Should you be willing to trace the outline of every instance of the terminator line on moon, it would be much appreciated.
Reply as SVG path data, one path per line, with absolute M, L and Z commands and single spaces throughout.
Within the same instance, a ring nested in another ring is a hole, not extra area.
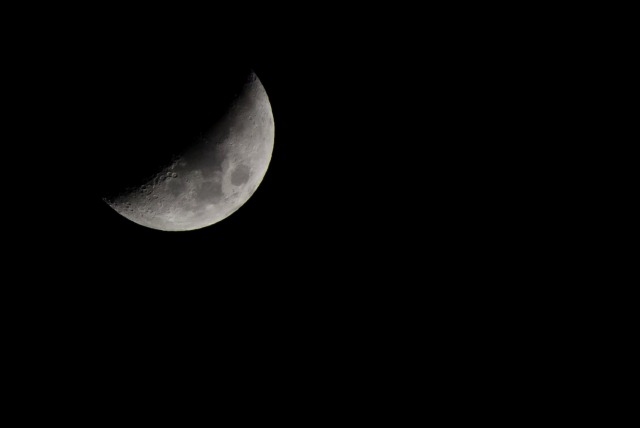
M 137 186 L 125 189 L 116 196 L 104 200 L 117 212 L 128 219 L 143 226 L 164 231 L 184 231 L 198 229 L 217 223 L 236 211 L 252 196 L 261 182 L 269 166 L 274 144 L 274 121 L 269 99 L 263 86 L 255 73 L 251 72 L 242 88 L 221 119 L 195 143 L 181 154 L 177 155 L 154 175 Z

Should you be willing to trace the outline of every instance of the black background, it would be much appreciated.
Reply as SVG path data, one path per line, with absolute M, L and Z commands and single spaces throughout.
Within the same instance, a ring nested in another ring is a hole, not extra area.
M 215 384 L 218 376 L 231 375 L 235 391 L 257 383 L 261 399 L 283 384 L 294 394 L 320 384 L 349 405 L 358 390 L 411 393 L 405 404 L 422 398 L 412 390 L 431 383 L 432 373 L 441 374 L 446 386 L 458 393 L 461 384 L 494 385 L 494 379 L 473 380 L 479 374 L 493 375 L 492 366 L 541 367 L 518 360 L 523 355 L 537 355 L 531 341 L 547 340 L 538 328 L 540 320 L 569 305 L 553 288 L 557 281 L 571 281 L 572 272 L 558 278 L 544 268 L 563 264 L 570 235 L 556 232 L 574 219 L 558 217 L 565 189 L 547 193 L 541 183 L 556 187 L 551 167 L 565 164 L 558 142 L 567 137 L 542 126 L 565 117 L 563 99 L 549 93 L 571 81 L 571 75 L 558 78 L 556 63 L 536 61 L 536 30 L 517 38 L 522 16 L 491 20 L 495 11 L 452 5 L 450 10 L 323 6 L 260 8 L 244 3 L 236 9 L 117 8 L 63 9 L 56 5 L 2 18 L 17 24 L 3 26 L 3 179 L 3 310 L 7 334 L 16 338 L 15 354 L 36 373 L 67 375 L 56 361 L 87 368 L 86 386 L 100 380 L 125 396 L 132 379 L 163 391 L 172 374 Z M 101 200 L 105 190 L 128 170 L 206 123 L 207 97 L 225 92 L 225 82 L 243 68 L 255 69 L 270 99 L 275 121 L 275 144 L 270 168 L 253 197 L 231 217 L 203 230 L 174 233 L 146 229 L 122 217 Z M 414 385 L 386 388 L 400 378 Z M 565 329 L 562 340 L 574 333 Z
M 197 9 L 84 6 L 28 6 L 21 12 L 2 10 L 2 105 L 2 278 L 3 352 L 28 368 L 6 363 L 7 372 L 17 374 L 21 388 L 51 397 L 61 397 L 61 386 L 71 385 L 96 406 L 91 390 L 109 386 L 106 415 L 123 406 L 119 398 L 133 395 L 130 407 L 137 407 L 144 390 L 196 395 L 195 408 L 217 390 L 248 414 L 247 389 L 261 402 L 280 401 L 265 413 L 288 414 L 293 407 L 314 416 L 364 400 L 368 405 L 357 417 L 391 411 L 395 423 L 406 407 L 425 407 L 423 390 L 456 407 L 451 413 L 477 414 L 459 404 L 458 396 L 493 397 L 491 387 L 511 393 L 521 385 L 554 385 L 547 368 L 575 366 L 561 352 L 583 328 L 585 318 L 570 311 L 577 306 L 593 312 L 594 305 L 577 303 L 585 290 L 575 271 L 590 272 L 591 266 L 573 267 L 570 229 L 583 214 L 563 214 L 563 201 L 570 200 L 582 175 L 564 183 L 552 170 L 576 163 L 573 148 L 562 150 L 574 130 L 555 131 L 554 124 L 567 122 L 573 97 L 589 85 L 567 90 L 583 70 L 563 71 L 562 60 L 574 52 L 574 38 L 561 45 L 552 33 L 547 47 L 539 38 L 549 30 L 548 17 L 567 23 L 554 9 L 539 20 L 531 11 L 452 4 L 447 11 L 432 7 L 315 5 L 272 7 L 242 3 L 234 10 L 215 5 Z M 216 86 L 245 66 L 255 70 L 269 95 L 275 120 L 275 144 L 271 166 L 254 196 L 232 216 L 206 229 L 172 234 L 144 228 L 121 217 L 101 200 L 105 189 L 129 168 L 199 126 L 207 96 L 225 87 Z M 588 239 L 590 226 L 579 231 L 578 245 Z M 317 387 L 319 410 L 306 392 Z M 233 378 L 229 389 L 218 386 L 223 377 Z M 196 379 L 200 386 L 168 387 Z M 563 284 L 576 284 L 581 290 L 563 290 Z M 65 396 L 66 406 L 83 407 Z M 401 403 L 397 412 L 389 395 Z M 70 372 L 81 380 L 72 384 Z
M 18 131 L 11 136 L 15 153 L 8 156 L 14 182 L 8 189 L 11 253 L 20 264 L 19 282 L 36 284 L 40 300 L 59 299 L 88 315 L 114 309 L 130 315 L 153 311 L 157 317 L 176 312 L 204 318 L 225 313 L 233 320 L 281 320 L 293 328 L 301 317 L 321 325 L 349 317 L 384 323 L 390 317 L 418 317 L 424 311 L 404 309 L 424 301 L 410 296 L 455 292 L 445 284 L 478 275 L 503 260 L 502 251 L 510 251 L 510 237 L 497 243 L 495 222 L 510 222 L 523 208 L 513 204 L 496 209 L 496 187 L 508 183 L 495 167 L 512 148 L 501 144 L 516 122 L 505 113 L 512 104 L 508 97 L 498 97 L 494 79 L 512 79 L 525 64 L 510 60 L 507 68 L 496 68 L 495 50 L 503 33 L 476 38 L 481 25 L 469 26 L 469 14 L 436 11 L 414 16 L 409 11 L 324 9 L 278 10 L 265 6 L 248 15 L 243 10 L 93 10 L 55 20 L 43 13 L 6 39 L 9 77 L 5 80 L 12 110 L 7 120 Z M 255 69 L 269 96 L 275 120 L 275 145 L 270 167 L 258 191 L 240 210 L 220 223 L 198 231 L 171 233 L 141 227 L 120 216 L 102 201 L 104 190 L 124 169 L 155 153 L 153 148 L 190 133 L 203 117 L 202 105 L 238 67 Z M 477 289 L 464 297 L 473 301 Z
M 219 11 L 213 14 L 155 15 L 133 11 L 92 12 L 81 19 L 47 23 L 46 30 L 24 35 L 11 51 L 21 60 L 11 62 L 16 81 L 8 82 L 18 108 L 14 108 L 19 141 L 16 145 L 23 183 L 11 196 L 24 208 L 10 214 L 20 234 L 14 252 L 26 265 L 21 275 L 34 276 L 46 295 L 91 295 L 93 304 L 131 302 L 134 309 L 153 297 L 192 305 L 251 306 L 265 311 L 274 306 L 300 311 L 323 307 L 329 301 L 347 306 L 375 291 L 378 271 L 385 273 L 392 267 L 395 282 L 404 274 L 395 264 L 396 250 L 408 250 L 394 245 L 414 198 L 405 195 L 413 176 L 422 174 L 409 166 L 423 142 L 421 134 L 407 137 L 406 123 L 412 122 L 413 103 L 422 104 L 423 69 L 399 62 L 407 49 L 384 35 L 388 33 L 374 22 L 356 29 L 351 25 L 358 16 L 340 16 L 331 23 L 323 13 L 292 17 L 271 10 L 241 19 L 238 11 Z M 210 228 L 182 233 L 167 233 L 141 227 L 120 216 L 102 201 L 106 189 L 127 170 L 157 154 L 161 147 L 192 133 L 206 119 L 202 107 L 225 87 L 222 83 L 247 67 L 254 69 L 270 97 L 276 125 L 275 146 L 271 165 L 258 191 L 237 213 Z M 37 189 L 37 198 L 26 189 Z

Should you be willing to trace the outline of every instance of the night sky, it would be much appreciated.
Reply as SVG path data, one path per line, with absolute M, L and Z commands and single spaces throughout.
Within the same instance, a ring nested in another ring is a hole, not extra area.
M 2 243 L 0 299 L 5 370 L 26 393 L 8 386 L 9 398 L 25 401 L 21 419 L 36 413 L 52 420 L 62 411 L 77 421 L 87 409 L 95 419 L 115 415 L 120 407 L 138 407 L 150 390 L 165 397 L 193 398 L 190 409 L 209 408 L 216 392 L 235 404 L 234 420 L 250 412 L 267 421 L 301 410 L 308 420 L 336 408 L 353 408 L 355 423 L 388 410 L 392 427 L 413 407 L 428 419 L 432 407 L 445 409 L 447 420 L 460 414 L 476 419 L 518 408 L 502 398 L 535 406 L 519 416 L 539 415 L 540 400 L 574 379 L 558 372 L 585 372 L 568 360 L 584 361 L 563 349 L 593 329 L 574 308 L 600 316 L 599 306 L 579 299 L 596 295 L 577 276 L 593 269 L 575 246 L 591 251 L 591 225 L 582 226 L 597 198 L 574 212 L 567 210 L 578 190 L 592 192 L 573 165 L 601 173 L 599 163 L 576 158 L 585 144 L 568 118 L 574 110 L 570 101 L 591 98 L 591 82 L 575 83 L 592 65 L 563 72 L 562 63 L 581 41 L 582 32 L 567 31 L 571 39 L 562 46 L 530 9 L 514 12 L 511 7 L 447 3 L 446 7 L 417 4 L 413 10 L 400 4 L 293 3 L 277 8 L 264 0 L 259 8 L 247 2 L 231 2 L 229 10 L 212 1 L 208 10 L 155 5 L 141 9 L 100 5 L 23 5 L 24 12 L 3 11 L 0 44 L 2 122 Z M 198 134 L 226 98 L 231 84 L 246 69 L 254 69 L 270 99 L 276 129 L 271 165 L 256 192 L 237 212 L 211 227 L 187 232 L 164 232 L 142 227 L 119 215 L 102 200 L 106 191 L 148 160 L 159 160 L 169 148 Z M 31 395 L 53 404 L 51 412 L 32 400 Z M 180 425 L 197 411 L 181 412 Z M 599 154 L 604 140 L 587 149 Z M 247 394 L 267 408 L 253 407 Z M 459 395 L 482 409 L 468 407 Z M 229 389 L 220 379 L 231 378 Z
M 12 252 L 29 263 L 22 271 L 25 278 L 37 272 L 65 284 L 67 296 L 86 296 L 95 305 L 116 304 L 159 298 L 170 306 L 172 298 L 187 305 L 219 305 L 223 308 L 250 306 L 254 310 L 304 311 L 326 307 L 370 307 L 363 302 L 392 296 L 399 284 L 418 284 L 430 270 L 456 265 L 455 254 L 472 250 L 459 244 L 479 218 L 468 214 L 479 207 L 457 187 L 466 179 L 461 172 L 474 163 L 474 141 L 467 138 L 477 123 L 459 121 L 468 82 L 465 64 L 455 63 L 457 51 L 447 50 L 442 31 L 411 25 L 390 27 L 380 14 L 307 13 L 290 20 L 285 12 L 273 11 L 243 20 L 235 11 L 185 18 L 167 15 L 155 18 L 142 14 L 94 13 L 48 32 L 23 36 L 31 50 L 13 49 L 23 61 L 14 63 L 17 125 L 22 131 L 17 145 L 25 191 L 11 196 L 27 209 L 9 213 L 21 234 Z M 137 162 L 156 155 L 164 146 L 196 132 L 207 120 L 204 105 L 224 91 L 224 82 L 246 67 L 254 69 L 269 95 L 275 122 L 274 152 L 267 174 L 253 197 L 233 215 L 209 228 L 188 232 L 163 232 L 139 226 L 121 216 L 101 200 L 104 190 Z
M 250 30 L 227 26 L 217 33 L 187 21 L 175 26 L 149 20 L 80 22 L 37 44 L 38 54 L 27 69 L 27 91 L 37 101 L 29 107 L 33 149 L 21 147 L 38 153 L 39 176 L 47 185 L 39 184 L 39 209 L 23 213 L 20 220 L 29 225 L 28 237 L 23 240 L 24 251 L 60 278 L 98 283 L 107 278 L 113 287 L 137 294 L 153 288 L 184 290 L 193 288 L 198 293 L 233 293 L 241 289 L 266 291 L 270 286 L 302 287 L 321 278 L 330 282 L 338 281 L 337 267 L 354 265 L 350 248 L 360 248 L 380 233 L 371 234 L 370 227 L 380 228 L 379 216 L 393 198 L 376 196 L 370 213 L 361 204 L 372 193 L 386 194 L 386 165 L 372 166 L 371 155 L 390 148 L 391 143 L 379 145 L 376 83 L 358 57 L 362 52 L 354 44 L 326 43 L 324 33 L 298 26 L 270 37 L 273 21 L 256 19 L 261 25 Z M 224 98 L 225 83 L 247 67 L 255 70 L 267 91 L 274 115 L 276 134 L 271 166 L 254 196 L 236 213 L 214 226 L 193 232 L 169 233 L 143 228 L 120 216 L 101 200 L 106 188 L 122 179 L 123 174 L 183 138 L 192 137 L 207 121 L 206 111 L 215 97 Z M 48 74 L 40 75 L 34 65 L 50 68 Z

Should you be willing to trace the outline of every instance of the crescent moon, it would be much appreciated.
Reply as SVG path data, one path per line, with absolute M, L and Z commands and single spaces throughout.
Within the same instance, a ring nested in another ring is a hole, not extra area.
M 124 189 L 112 197 L 104 198 L 105 202 L 121 215 L 142 226 L 164 231 L 184 231 L 198 229 L 212 225 L 228 217 L 241 207 L 256 191 L 267 171 L 273 151 L 275 130 L 273 115 L 267 93 L 255 73 L 251 72 L 237 95 L 219 121 L 187 148 L 158 169 L 157 173 L 143 180 L 135 186 Z

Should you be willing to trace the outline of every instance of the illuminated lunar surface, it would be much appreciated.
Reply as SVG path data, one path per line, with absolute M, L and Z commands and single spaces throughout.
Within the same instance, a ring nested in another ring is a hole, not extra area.
M 255 74 L 251 73 L 246 82 L 221 119 L 188 148 L 172 159 L 153 176 L 148 178 L 136 186 L 125 189 L 115 196 L 104 200 L 121 215 L 142 226 L 165 231 L 182 231 L 198 229 L 217 223 L 238 210 L 253 194 L 260 184 L 269 166 L 274 144 L 274 121 L 269 100 L 264 88 Z

